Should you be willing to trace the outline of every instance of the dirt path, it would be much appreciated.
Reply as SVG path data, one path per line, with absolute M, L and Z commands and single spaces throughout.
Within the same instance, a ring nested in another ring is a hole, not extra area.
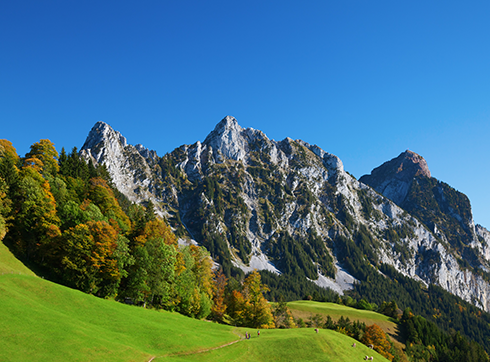
M 240 339 L 230 342 L 226 344 L 211 348 L 194 351 L 185 352 L 181 352 L 171 353 L 159 356 L 154 356 L 147 362 L 151 362 L 156 358 L 166 357 L 177 356 L 184 356 L 194 354 L 203 353 L 223 348 L 234 344 L 243 340 L 245 338 L 244 337 L 234 331 L 232 332 L 241 338 Z

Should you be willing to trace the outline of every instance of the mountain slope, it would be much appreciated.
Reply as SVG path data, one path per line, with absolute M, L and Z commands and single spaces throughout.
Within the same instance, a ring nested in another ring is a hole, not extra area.
M 464 299 L 472 301 L 472 291 L 481 296 L 482 302 L 487 311 L 489 271 L 490 263 L 489 252 L 490 232 L 481 226 L 474 224 L 470 202 L 467 196 L 448 185 L 431 176 L 426 161 L 420 156 L 410 151 L 406 151 L 395 158 L 374 169 L 370 175 L 361 176 L 360 180 L 392 200 L 424 224 L 459 264 L 459 268 L 448 268 L 447 272 L 452 275 L 445 280 L 439 276 L 432 275 L 435 284 L 443 285 L 446 281 L 446 288 L 454 294 L 461 296 L 465 295 Z M 458 279 L 459 286 L 451 282 L 452 277 Z M 465 283 L 459 283 L 464 274 Z M 457 269 L 461 271 L 455 273 Z
M 269 140 L 262 131 L 241 128 L 235 118 L 227 116 L 222 120 L 204 141 L 182 146 L 161 158 L 140 146 L 127 145 L 124 138 L 106 124 L 98 123 L 90 133 L 81 152 L 85 157 L 106 165 L 117 187 L 132 201 L 143 203 L 151 200 L 168 220 L 181 239 L 193 239 L 208 249 L 215 260 L 222 265 L 228 275 L 236 273 L 236 267 L 246 272 L 257 269 L 307 278 L 324 287 L 329 287 L 341 293 L 351 288 L 356 279 L 365 280 L 367 273 L 383 264 L 391 265 L 398 271 L 427 285 L 432 282 L 486 310 L 490 310 L 490 285 L 485 277 L 464 266 L 465 258 L 422 217 L 415 212 L 411 213 L 380 193 L 385 192 L 399 203 L 417 196 L 413 178 L 432 180 L 425 160 L 416 154 L 408 152 L 372 176 L 373 183 L 384 186 L 378 192 L 346 173 L 339 158 L 303 141 L 287 138 L 282 141 Z M 478 236 L 467 244 L 481 246 L 472 248 L 478 260 L 485 260 L 485 231 L 465 221 L 469 230 L 479 230 Z

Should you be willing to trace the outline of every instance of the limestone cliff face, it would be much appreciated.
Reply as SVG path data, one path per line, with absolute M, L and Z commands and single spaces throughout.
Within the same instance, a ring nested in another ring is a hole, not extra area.
M 114 183 L 121 192 L 134 202 L 146 201 L 152 198 L 151 190 L 153 177 L 150 165 L 157 156 L 155 151 L 150 151 L 141 145 L 134 146 L 127 144 L 126 138 L 103 122 L 97 122 L 90 132 L 80 152 L 81 155 L 87 159 L 91 159 L 96 164 L 104 164 L 109 172 Z
M 347 243 L 360 250 L 368 262 L 375 266 L 385 262 L 400 272 L 426 284 L 434 283 L 486 310 L 490 310 L 490 285 L 473 271 L 475 267 L 487 268 L 490 234 L 484 228 L 474 225 L 468 214 L 465 198 L 432 179 L 426 161 L 420 156 L 408 151 L 381 166 L 359 181 L 345 172 L 341 159 L 313 145 L 289 138 L 279 141 L 270 140 L 263 132 L 249 128 L 243 129 L 233 117 L 227 116 L 220 122 L 204 141 L 182 146 L 161 157 L 141 146 L 129 146 L 124 137 L 104 123 L 96 123 L 80 153 L 86 157 L 106 165 L 116 186 L 132 201 L 143 203 L 150 199 L 170 223 L 180 238 L 194 240 L 208 249 L 215 260 L 226 268 L 234 266 L 246 271 L 266 269 L 276 273 L 300 275 L 339 292 L 351 288 L 355 278 L 341 265 L 350 256 L 345 253 Z M 419 206 L 437 205 L 441 217 L 431 221 L 425 215 L 414 215 L 398 205 L 413 200 Z M 416 197 L 425 189 L 431 189 L 430 203 L 426 204 Z M 457 228 L 466 236 L 457 241 L 450 241 Z M 470 253 L 474 259 L 471 265 L 465 267 L 462 261 Z

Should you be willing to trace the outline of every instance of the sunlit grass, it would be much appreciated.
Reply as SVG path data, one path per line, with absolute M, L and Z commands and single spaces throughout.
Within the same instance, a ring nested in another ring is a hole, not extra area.
M 349 361 L 360 360 L 367 354 L 375 356 L 378 361 L 383 359 L 373 351 L 359 344 L 356 348 L 351 347 L 354 341 L 348 337 L 329 330 L 321 330 L 318 334 L 312 329 L 262 330 L 259 337 L 253 329 L 231 327 L 185 317 L 176 313 L 152 310 L 126 305 L 110 300 L 104 300 L 48 281 L 36 276 L 13 256 L 0 242 L 0 361 L 147 361 L 243 361 Z M 249 341 L 243 338 L 245 332 L 251 333 L 252 337 Z

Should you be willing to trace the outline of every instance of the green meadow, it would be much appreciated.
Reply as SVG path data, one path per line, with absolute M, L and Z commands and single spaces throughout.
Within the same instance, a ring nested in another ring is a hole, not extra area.
M 382 314 L 371 311 L 357 309 L 334 303 L 307 301 L 294 301 L 292 302 L 288 302 L 288 306 L 295 317 L 300 317 L 306 320 L 308 318 L 313 315 L 318 314 L 325 316 L 329 315 L 334 321 L 338 320 L 341 316 L 349 317 L 351 321 L 358 320 L 364 322 L 368 325 L 376 324 L 385 329 L 393 329 L 397 327 L 396 323 L 393 322 L 392 319 Z
M 4 245 L 0 243 L 0 361 L 151 361 L 309 361 L 361 361 L 365 355 L 375 356 L 376 361 L 386 361 L 377 353 L 358 343 L 356 348 L 352 347 L 353 339 L 330 330 L 321 330 L 317 334 L 313 329 L 263 330 L 258 337 L 255 330 L 232 327 L 185 317 L 176 313 L 151 310 L 102 299 L 38 278 L 13 256 Z M 245 332 L 251 333 L 252 339 L 244 339 Z
M 219 362 L 234 361 L 312 361 L 332 362 L 336 361 L 343 362 L 362 361 L 365 355 L 374 356 L 376 361 L 388 361 L 374 351 L 346 336 L 330 330 L 320 330 L 316 334 L 313 328 L 262 330 L 260 336 L 253 332 L 251 340 L 245 340 L 227 347 L 214 350 L 203 353 L 175 357 L 156 358 L 155 361 L 215 361 Z M 353 347 L 354 342 L 357 346 Z
M 403 336 L 400 335 L 398 326 L 391 318 L 379 313 L 371 311 L 357 309 L 334 303 L 307 301 L 295 301 L 287 303 L 294 317 L 301 318 L 306 321 L 312 316 L 319 314 L 325 317 L 328 315 L 336 322 L 341 316 L 347 317 L 352 321 L 358 321 L 363 322 L 367 325 L 376 324 L 382 328 L 384 332 L 388 334 L 394 343 L 400 348 L 405 348 Z

